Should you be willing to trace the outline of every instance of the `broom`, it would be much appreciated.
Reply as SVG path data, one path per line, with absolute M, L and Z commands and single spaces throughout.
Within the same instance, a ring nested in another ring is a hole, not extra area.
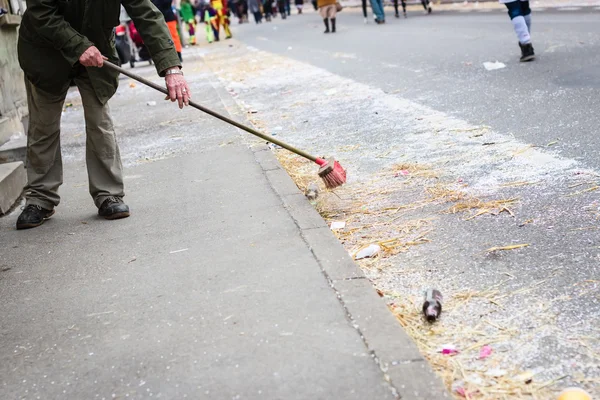
M 277 145 L 318 164 L 320 168 L 318 174 L 322 179 L 326 187 L 330 189 L 340 186 L 346 182 L 346 172 L 340 164 L 332 158 L 330 159 L 319 158 L 309 154 L 275 138 L 239 123 L 235 121 L 190 100 L 189 105 L 195 108 L 221 120 L 260 138 Z M 167 89 L 126 70 L 110 62 L 105 60 L 104 66 L 119 72 L 168 96 Z

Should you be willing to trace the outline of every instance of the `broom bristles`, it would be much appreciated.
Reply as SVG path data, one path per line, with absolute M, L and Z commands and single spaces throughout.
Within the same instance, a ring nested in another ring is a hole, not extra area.
M 322 159 L 318 159 L 317 162 L 321 167 L 318 173 L 322 179 L 327 189 L 332 189 L 338 187 L 342 185 L 346 182 L 346 172 L 339 162 L 332 159 L 326 161 Z

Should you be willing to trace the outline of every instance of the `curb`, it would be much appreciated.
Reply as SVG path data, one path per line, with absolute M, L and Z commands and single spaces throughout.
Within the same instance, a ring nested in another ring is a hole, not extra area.
M 418 349 L 415 343 L 403 329 L 376 292 L 370 282 L 351 258 L 320 215 L 301 192 L 267 145 L 263 144 L 250 148 L 273 189 L 298 227 L 301 236 L 320 267 L 323 274 L 336 294 L 349 322 L 357 331 L 374 361 L 380 368 L 385 379 L 398 399 L 430 400 L 445 399 L 451 398 L 441 379 L 431 368 Z M 212 83 L 227 112 L 233 119 L 252 125 L 231 95 L 219 84 Z

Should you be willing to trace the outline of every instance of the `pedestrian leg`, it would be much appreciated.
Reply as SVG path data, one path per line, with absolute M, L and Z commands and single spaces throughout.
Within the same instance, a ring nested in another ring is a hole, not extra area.
M 370 0 L 372 9 L 374 14 L 375 14 L 377 23 L 384 23 L 385 21 L 385 16 L 384 11 L 382 5 L 382 1 L 380 0 Z
M 336 18 L 331 18 L 331 32 L 334 33 L 336 32 Z
M 521 13 L 523 16 L 525 20 L 528 30 L 531 36 L 531 10 L 529 5 L 529 1 L 525 1 L 521 0 L 520 3 Z
M 286 13 L 285 4 L 284 0 L 278 0 L 277 3 L 278 10 L 282 18 L 282 19 L 286 19 L 287 15 Z
M 213 30 L 213 34 L 214 38 L 215 41 L 219 41 L 220 28 L 218 11 L 217 14 L 211 17 L 211 26 Z
M 519 42 L 519 46 L 522 54 L 521 54 L 520 62 L 532 61 L 535 57 L 534 50 L 531 41 L 530 33 L 521 7 L 520 1 L 514 1 L 505 4 L 508 10 L 508 13 Z
M 398 18 L 399 18 L 399 17 L 398 0 L 393 0 L 393 4 L 395 12 L 395 17 Z
M 329 19 L 326 17 L 323 19 L 324 23 L 326 29 L 325 29 L 324 33 L 330 33 L 329 23 Z
M 60 123 L 64 101 L 68 90 L 68 85 L 58 94 L 51 94 L 36 88 L 26 77 L 25 81 L 29 114 L 30 118 L 27 139 L 27 177 L 28 181 L 25 191 L 26 203 L 39 206 L 47 210 L 51 210 L 61 202 L 57 191 L 63 180 L 63 174 L 60 141 Z
M 223 14 L 221 10 L 221 23 L 225 32 L 226 36 L 227 37 L 224 38 L 229 39 L 233 36 L 232 35 L 230 28 L 230 21 L 228 17 L 224 14 Z
M 195 23 L 192 19 L 188 24 L 190 40 L 191 45 L 196 45 L 196 39 L 195 33 L 196 26 L 195 28 Z
M 519 41 L 522 44 L 526 44 L 531 42 L 531 39 L 524 15 L 523 17 L 521 9 L 520 1 L 515 1 L 505 4 L 508 9 L 508 13 Z
M 204 14 L 204 21 L 206 34 L 206 38 L 208 43 L 212 43 L 215 40 L 214 31 L 212 24 L 212 16 L 211 18 L 210 13 L 207 9 Z
M 430 0 L 421 0 L 421 2 L 426 12 L 426 13 L 430 14 L 432 12 L 431 3 L 430 5 Z
M 406 8 L 406 2 L 405 0 L 401 0 L 401 3 L 404 17 L 406 18 L 407 17 Z
M 77 77 L 75 81 L 81 96 L 83 105 L 86 129 L 86 160 L 89 184 L 89 191 L 98 209 L 108 197 L 122 198 L 124 194 L 123 173 L 119 149 L 108 104 L 102 104 L 96 94 L 88 74 L 84 72 Z
M 367 10 L 367 0 L 362 0 L 362 8 L 364 19 L 365 25 L 368 21 Z

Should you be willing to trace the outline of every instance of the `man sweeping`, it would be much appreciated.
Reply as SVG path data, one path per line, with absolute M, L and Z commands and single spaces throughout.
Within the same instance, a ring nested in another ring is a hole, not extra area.
M 75 82 L 80 93 L 84 110 L 86 129 L 86 161 L 89 180 L 89 191 L 101 217 L 111 220 L 130 216 L 129 207 L 123 202 L 124 192 L 122 165 L 107 101 L 115 94 L 118 84 L 118 73 L 103 67 L 104 58 L 118 64 L 113 28 L 119 24 L 121 2 L 140 33 L 150 53 L 160 76 L 165 78 L 171 101 L 178 101 L 180 109 L 189 102 L 190 91 L 181 71 L 181 64 L 163 17 L 150 0 L 73 0 L 67 1 L 45 0 L 28 0 L 19 33 L 18 51 L 20 64 L 25 73 L 30 117 L 27 150 L 27 167 L 28 183 L 25 189 L 26 204 L 17 221 L 17 230 L 37 227 L 54 214 L 54 209 L 60 202 L 58 191 L 63 179 L 60 143 L 60 120 L 64 101 L 71 81 Z

